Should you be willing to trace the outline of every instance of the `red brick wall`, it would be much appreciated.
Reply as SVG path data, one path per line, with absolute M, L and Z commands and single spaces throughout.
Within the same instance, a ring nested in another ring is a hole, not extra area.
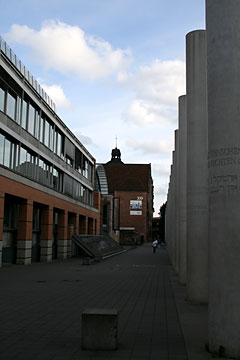
M 0 193 L 5 193 L 9 194 L 25 199 L 29 200 L 60 209 L 64 209 L 66 211 L 74 213 L 78 215 L 82 215 L 94 219 L 96 219 L 97 223 L 97 227 L 96 231 L 99 235 L 100 213 L 100 208 L 98 213 L 75 204 L 69 202 L 48 194 L 44 192 L 30 187 L 22 184 L 6 177 L 0 176 Z M 2 233 L 2 229 L 0 229 L 0 233 Z
M 133 192 L 115 191 L 115 196 L 120 198 L 120 227 L 135 227 L 135 229 L 140 235 L 144 235 L 144 241 L 147 241 L 147 225 L 148 227 L 147 218 L 147 202 L 148 194 L 145 192 Z M 130 215 L 130 200 L 137 200 L 139 196 L 143 198 L 142 203 L 142 215 Z

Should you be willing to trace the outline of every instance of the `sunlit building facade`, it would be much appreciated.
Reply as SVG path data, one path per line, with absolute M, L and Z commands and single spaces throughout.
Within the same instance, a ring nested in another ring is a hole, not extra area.
M 29 264 L 35 261 L 50 261 L 56 258 L 66 258 L 71 256 L 71 237 L 73 233 L 92 234 L 99 234 L 99 194 L 94 193 L 95 159 L 57 115 L 54 103 L 2 38 L 0 36 L 0 263 L 7 263 Z

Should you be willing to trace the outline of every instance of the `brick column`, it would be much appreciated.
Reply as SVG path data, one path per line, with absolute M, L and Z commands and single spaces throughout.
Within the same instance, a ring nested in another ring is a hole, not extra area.
M 61 211 L 63 212 L 59 213 L 58 222 L 58 258 L 61 259 L 65 259 L 67 258 L 68 244 L 68 212 L 66 211 Z
M 4 196 L 5 194 L 1 192 L 0 193 L 0 268 L 2 265 L 2 247 L 3 231 L 3 227 L 4 211 Z
M 94 207 L 100 210 L 101 204 L 101 193 L 99 192 L 94 192 Z
M 27 200 L 22 203 L 20 203 L 19 212 L 18 230 L 17 249 L 17 254 L 16 263 L 19 264 L 31 264 L 32 239 L 32 229 L 33 207 L 33 201 L 31 200 Z
M 96 235 L 99 235 L 100 233 L 100 222 L 101 224 L 100 219 L 100 214 L 98 213 L 97 217 L 95 221 L 96 221 L 95 230 Z
M 53 226 L 53 207 L 51 206 L 47 206 L 47 207 L 43 209 L 41 216 L 41 226 L 40 243 L 41 251 L 40 260 L 43 262 L 51 262 L 52 260 L 52 246 Z

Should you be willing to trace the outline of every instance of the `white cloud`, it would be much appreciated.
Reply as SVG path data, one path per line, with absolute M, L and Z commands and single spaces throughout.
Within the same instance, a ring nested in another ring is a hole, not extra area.
M 146 125 L 159 122 L 163 124 L 174 123 L 176 119 L 176 111 L 175 107 L 174 107 L 149 100 L 137 98 L 129 104 L 129 105 L 122 115 L 125 120 L 128 121 L 133 122 L 140 125 Z
M 154 188 L 155 196 L 157 195 L 160 196 L 166 196 L 167 192 L 167 190 L 165 184 L 164 184 L 157 186 Z
M 177 120 L 176 115 L 177 111 L 177 101 L 179 96 L 185 93 L 185 63 L 179 60 L 163 61 L 156 60 L 149 66 L 144 66 L 140 67 L 138 72 L 134 74 L 129 74 L 126 72 L 121 72 L 118 76 L 118 81 L 120 85 L 131 89 L 135 92 L 136 99 L 131 103 L 123 114 L 123 116 L 126 120 L 135 122 L 141 125 L 153 123 L 168 123 L 173 124 Z
M 154 216 L 158 216 L 158 212 L 160 211 L 160 207 L 166 202 L 167 192 L 167 188 L 165 184 L 161 184 L 156 186 L 155 185 L 154 183 L 154 209 L 155 211 Z
M 130 138 L 126 140 L 126 145 L 132 149 L 140 151 L 144 153 L 157 154 L 161 154 L 161 155 L 165 154 L 169 154 L 171 151 L 172 145 L 171 141 L 165 140 L 153 140 L 151 139 L 150 141 L 140 142 L 134 139 Z
M 166 178 L 164 177 L 169 176 L 169 166 L 164 165 L 166 164 L 160 163 L 152 163 L 152 173 L 154 177 L 158 177 L 160 176 Z
M 55 84 L 51 85 L 47 85 L 41 82 L 41 80 L 40 79 L 41 86 L 55 103 L 57 107 L 70 108 L 71 106 L 70 102 L 67 98 L 61 86 Z
M 18 43 L 30 47 L 32 56 L 36 62 L 48 69 L 54 69 L 62 73 L 67 74 L 76 75 L 80 77 L 85 77 L 93 79 L 98 78 L 105 77 L 120 71 L 126 70 L 133 61 L 130 50 L 113 49 L 109 43 L 103 39 L 87 34 L 78 26 L 72 26 L 59 21 L 50 20 L 44 22 L 39 32 L 24 25 L 20 25 L 16 24 L 12 25 L 10 32 L 4 35 L 7 40 L 12 43 Z

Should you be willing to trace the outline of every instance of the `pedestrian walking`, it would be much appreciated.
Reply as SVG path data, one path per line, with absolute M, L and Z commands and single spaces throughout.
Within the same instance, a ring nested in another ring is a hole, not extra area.
M 157 252 L 156 251 L 157 245 L 158 245 L 158 241 L 156 240 L 155 239 L 152 243 L 153 253 Z

